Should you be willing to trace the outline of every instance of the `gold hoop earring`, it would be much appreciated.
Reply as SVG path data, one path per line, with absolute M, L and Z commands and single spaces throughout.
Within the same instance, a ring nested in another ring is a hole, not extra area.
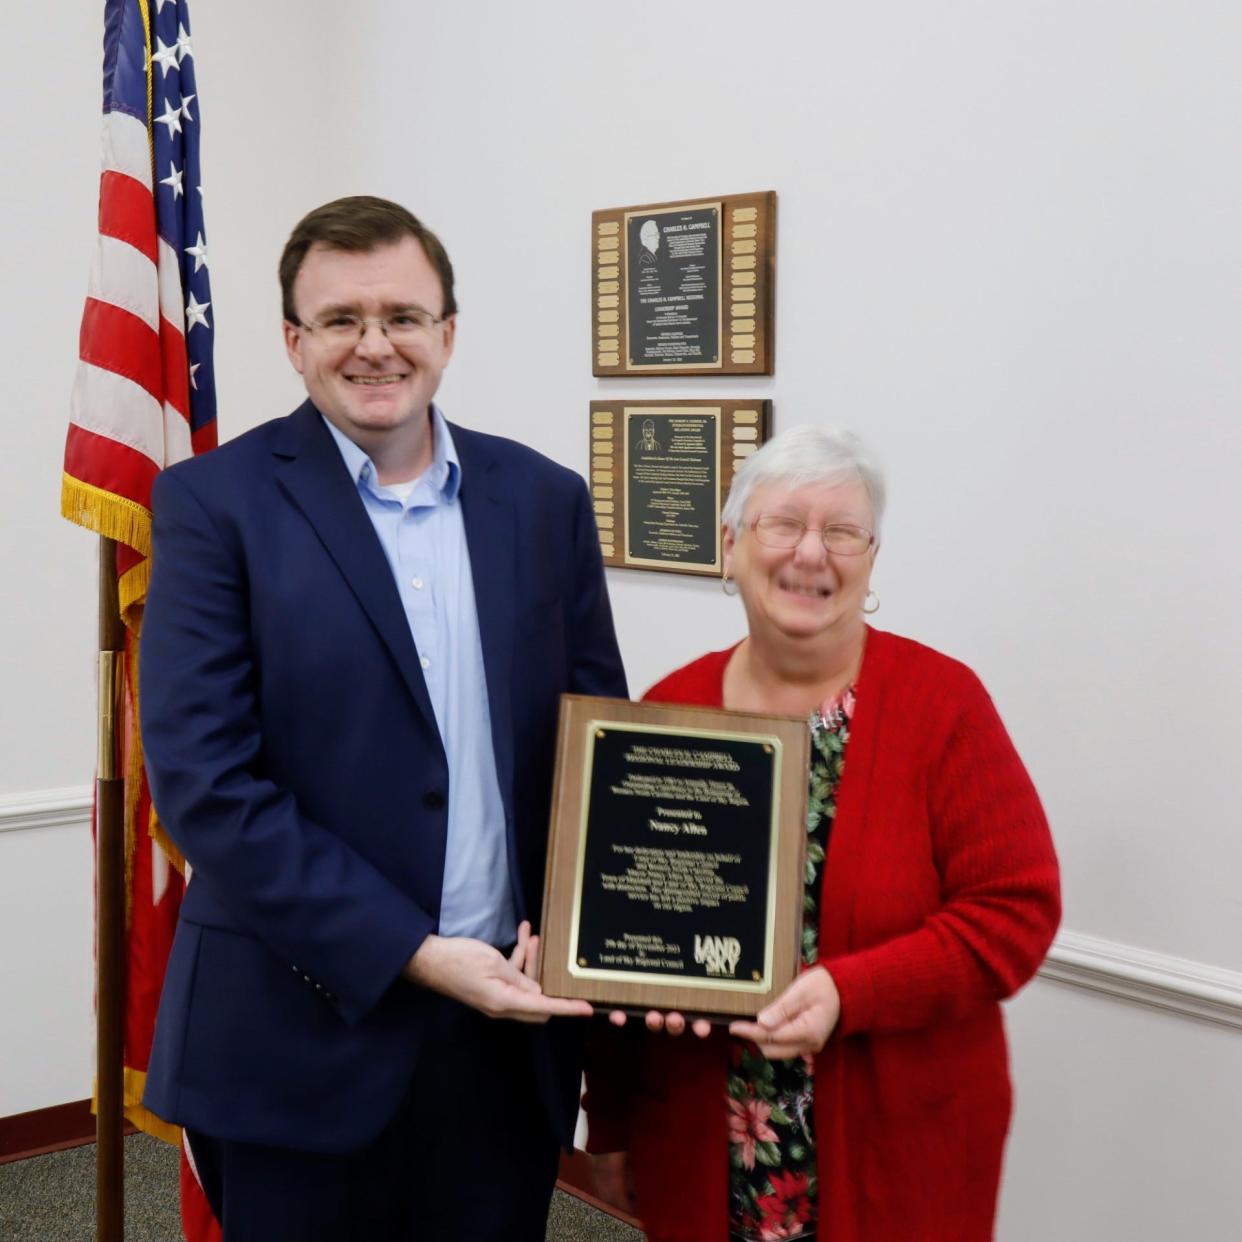
M 877 593 L 870 589 L 864 599 L 864 604 L 862 608 L 863 613 L 867 615 L 871 615 L 877 612 L 880 606 L 880 599 Z M 868 601 L 874 601 L 869 607 Z
M 738 588 L 735 580 L 731 578 L 727 574 L 722 577 L 722 590 L 725 595 L 731 598 L 738 594 Z M 732 584 L 733 590 L 729 589 Z

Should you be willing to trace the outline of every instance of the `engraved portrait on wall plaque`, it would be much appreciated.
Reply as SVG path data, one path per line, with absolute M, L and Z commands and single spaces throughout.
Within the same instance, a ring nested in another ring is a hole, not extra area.
M 563 695 L 544 904 L 540 980 L 545 992 L 611 1006 L 670 1009 L 726 1017 L 753 1015 L 794 978 L 798 967 L 809 735 L 804 719 Z
M 766 401 L 651 401 L 591 403 L 591 490 L 604 561 L 607 565 L 719 576 L 722 571 L 720 513 L 737 465 L 764 443 L 770 433 L 771 404 Z
M 773 287 L 775 227 L 775 192 L 765 192 L 609 209 L 592 213 L 592 262 L 593 371 L 595 375 L 672 375 L 771 374 L 773 361 Z

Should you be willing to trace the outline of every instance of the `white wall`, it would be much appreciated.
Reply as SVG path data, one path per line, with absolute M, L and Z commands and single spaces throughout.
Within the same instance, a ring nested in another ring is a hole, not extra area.
M 367 6 L 226 1 L 196 8 L 223 435 L 290 407 L 298 393 L 279 350 L 273 266 L 286 230 L 303 210 L 341 192 L 373 191 L 401 199 L 441 233 L 460 273 L 459 349 L 440 396 L 452 418 L 519 437 L 582 470 L 591 397 L 757 395 L 774 399 L 776 423 L 840 420 L 871 438 L 889 464 L 892 503 L 875 582 L 884 604 L 876 621 L 966 658 L 989 684 L 1048 804 L 1064 865 L 1067 929 L 1227 970 L 1242 971 L 1241 786 L 1242 580 L 1232 539 L 1242 515 L 1234 474 L 1242 456 L 1242 334 L 1239 10 L 1223 3 L 976 3 L 627 5 L 622 9 L 571 3 Z M 51 58 L 37 13 L 17 10 L 0 58 L 5 95 L 54 101 L 60 130 L 5 129 L 7 167 L 42 170 L 4 189 L 6 236 L 49 241 L 5 250 L 5 288 L 34 291 L 6 309 L 10 384 L 32 448 L 5 458 L 5 717 L 0 723 L 0 794 L 84 783 L 90 771 L 91 540 L 54 517 L 59 453 L 90 245 L 98 124 L 97 19 L 74 16 Z M 1239 1150 L 1242 1033 L 1039 981 L 1010 1012 L 1019 1101 L 1002 1214 L 1002 1239 L 1231 1238 L 1241 1201 L 1220 1153 Z M 777 372 L 770 380 L 593 380 L 589 373 L 589 218 L 598 207 L 759 189 L 778 191 Z M 609 585 L 635 690 L 686 657 L 740 635 L 741 611 L 706 582 L 614 571 Z M 0 1033 L 0 1065 L 10 1066 L 0 1114 L 85 1095 L 90 1036 L 56 1062 L 33 1053 L 83 973 L 66 945 L 41 977 L 19 976 L 36 1037 Z M 51 920 L 77 920 L 79 953 L 88 951 L 84 895 L 38 902 L 21 891 L 0 912 L 4 962 Z M 57 867 L 50 838 L 0 834 L 0 869 Z

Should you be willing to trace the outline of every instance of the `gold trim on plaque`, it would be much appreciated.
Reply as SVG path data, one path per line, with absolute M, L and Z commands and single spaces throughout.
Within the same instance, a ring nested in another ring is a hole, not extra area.
M 615 323 L 601 324 L 598 329 L 598 336 L 601 342 L 607 339 L 619 336 L 619 324 Z
M 600 267 L 598 271 L 598 276 L 600 280 L 610 280 L 619 278 L 619 267 L 614 265 Z
M 599 425 L 611 425 L 614 421 L 614 412 L 610 410 L 598 410 L 592 412 L 592 423 Z
M 612 500 L 614 493 L 612 485 L 602 485 L 593 488 L 593 496 L 596 501 L 601 500 Z
M 757 224 L 734 224 L 732 231 L 732 238 L 735 240 L 753 238 L 757 236 Z
M 597 514 L 596 519 L 597 527 L 601 530 L 612 530 L 615 522 L 615 515 L 601 514 Z
M 594 507 L 597 513 L 608 514 L 614 513 L 616 504 L 612 501 L 606 501 L 602 500 L 596 502 Z M 597 481 L 603 482 L 603 479 Z
M 619 307 L 619 298 L 614 295 L 605 295 L 598 298 L 597 303 L 599 308 L 604 309 L 610 309 Z
M 738 255 L 734 254 L 731 259 L 731 266 L 734 271 L 755 269 L 757 262 L 756 256 L 752 255 Z
M 756 299 L 756 290 L 752 288 L 743 288 L 735 280 L 731 295 L 732 301 L 736 303 L 753 303 Z M 748 312 L 737 306 L 733 306 L 733 313 L 754 314 L 753 305 Z
M 731 359 L 734 363 L 741 364 L 751 364 L 755 362 L 756 356 L 754 350 L 736 350 L 732 352 Z
M 600 294 L 619 293 L 619 281 L 612 280 L 601 281 L 598 288 Z
M 753 206 L 748 207 L 740 207 L 734 210 L 733 215 L 733 220 L 738 222 L 753 221 L 757 218 L 758 209 Z
M 733 454 L 734 458 L 738 459 L 746 457 L 757 451 L 758 445 L 756 444 L 739 443 L 734 443 Z
M 740 240 L 734 241 L 731 249 L 733 254 L 738 255 L 752 255 L 756 253 L 757 249 L 757 241 L 753 239 L 749 240 Z
M 618 366 L 620 363 L 620 354 L 615 353 L 600 353 L 597 357 L 599 366 Z
M 597 257 L 597 265 L 604 265 L 615 264 L 619 262 L 620 256 L 616 241 L 610 241 L 606 249 L 602 245 Z
M 611 235 L 619 234 L 620 225 L 619 221 L 601 221 L 597 227 L 597 232 L 601 237 Z
M 767 904 L 764 917 L 763 970 L 758 979 L 747 982 L 736 979 L 728 980 L 730 990 L 740 993 L 767 991 L 774 966 L 777 886 L 774 882 L 779 852 L 779 809 L 783 747 L 781 739 L 773 735 L 681 727 L 675 728 L 648 723 L 632 723 L 616 720 L 601 721 L 593 720 L 586 723 L 584 733 L 587 740 L 579 820 L 575 877 L 569 934 L 568 971 L 573 978 L 627 981 L 658 987 L 686 987 L 694 989 L 720 989 L 722 980 L 714 975 L 697 978 L 656 973 L 581 967 L 576 956 L 579 933 L 586 855 L 586 845 L 596 741 L 604 735 L 603 724 L 611 731 L 667 735 L 683 738 L 691 737 L 718 742 L 743 742 L 764 746 L 764 752 L 771 757 L 770 801 L 768 806 L 769 852 L 767 863 Z
M 592 439 L 611 440 L 613 436 L 613 430 L 608 426 L 602 426 L 599 425 L 591 427 Z
M 756 284 L 757 273 L 753 271 L 748 272 L 738 272 L 733 275 L 733 281 L 735 285 L 752 286 Z
M 732 430 L 732 434 L 734 441 L 757 441 L 758 437 L 758 428 L 755 426 L 735 426 Z
M 601 554 L 605 557 L 611 557 L 615 555 L 615 545 L 601 542 Z
M 759 414 L 758 410 L 735 410 L 733 416 L 733 420 L 735 424 L 758 424 Z
M 752 349 L 755 345 L 755 336 L 752 334 L 738 334 L 731 337 L 730 342 L 732 348 L 739 349 Z
M 736 318 L 732 320 L 731 328 L 734 333 L 754 333 L 756 322 L 754 318 Z

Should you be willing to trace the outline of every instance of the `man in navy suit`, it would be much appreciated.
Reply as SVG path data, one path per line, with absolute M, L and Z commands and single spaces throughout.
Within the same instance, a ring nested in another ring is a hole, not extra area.
M 453 350 L 456 321 L 452 268 L 440 242 L 401 206 L 365 196 L 325 204 L 296 226 L 280 262 L 286 348 L 310 398 L 297 410 L 160 475 L 154 491 L 153 573 L 143 628 L 140 695 L 147 764 L 157 811 L 192 868 L 162 996 L 144 1103 L 182 1126 L 226 1242 L 542 1238 L 560 1145 L 569 1145 L 576 1114 L 582 1003 L 545 997 L 533 979 L 559 694 L 626 695 L 588 494 L 580 477 L 517 443 L 450 425 L 431 402 Z

